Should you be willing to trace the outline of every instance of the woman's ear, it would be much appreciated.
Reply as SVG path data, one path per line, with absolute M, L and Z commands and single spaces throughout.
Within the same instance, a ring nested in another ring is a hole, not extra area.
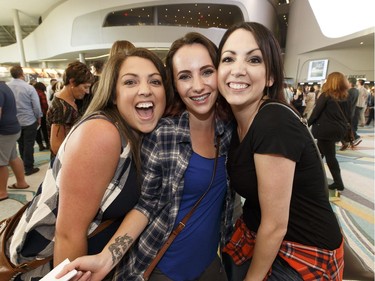
M 117 97 L 115 92 L 112 96 L 113 98 L 112 99 L 112 103 L 115 105 L 117 105 Z
M 272 75 L 268 80 L 266 84 L 267 87 L 271 87 L 273 85 L 274 81 L 274 79 Z
M 69 86 L 73 87 L 76 86 L 75 83 L 75 79 L 74 78 L 70 78 L 69 81 Z

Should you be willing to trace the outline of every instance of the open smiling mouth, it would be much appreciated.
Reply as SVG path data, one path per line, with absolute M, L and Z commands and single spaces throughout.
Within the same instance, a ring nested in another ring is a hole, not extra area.
M 152 118 L 154 110 L 154 106 L 152 102 L 141 102 L 143 103 L 138 103 L 136 106 L 136 110 L 140 117 L 145 119 L 149 119 Z
M 236 89 L 244 89 L 249 87 L 249 84 L 243 83 L 235 83 L 231 82 L 227 84 L 229 88 Z
M 191 100 L 198 102 L 202 102 L 206 100 L 210 95 L 211 94 L 207 94 L 197 97 L 190 97 Z

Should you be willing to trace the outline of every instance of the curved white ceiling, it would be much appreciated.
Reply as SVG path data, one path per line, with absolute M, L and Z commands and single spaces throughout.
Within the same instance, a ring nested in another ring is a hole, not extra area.
M 375 15 L 374 17 L 375 4 L 375 0 L 308 0 L 322 32 L 326 37 L 333 38 L 341 37 L 361 31 L 375 26 Z

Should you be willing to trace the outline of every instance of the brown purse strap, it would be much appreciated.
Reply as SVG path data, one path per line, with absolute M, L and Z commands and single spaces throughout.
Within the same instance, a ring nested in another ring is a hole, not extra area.
M 5 220 L 9 221 L 9 227 L 4 230 L 4 239 L 1 246 L 4 254 L 5 252 L 5 246 L 6 242 L 10 237 L 13 233 L 19 221 L 23 214 L 30 205 L 32 201 L 28 202 L 16 212 L 16 214 Z M 47 263 L 53 259 L 53 255 L 42 259 L 38 259 L 31 261 L 15 265 L 8 260 L 9 264 L 10 264 L 17 270 L 24 273 L 37 268 Z M 96 235 L 102 231 L 115 221 L 114 219 L 110 219 L 102 222 L 98 226 L 87 238 L 90 238 Z
M 16 266 L 19 269 L 24 272 L 26 272 L 37 268 L 47 263 L 52 260 L 53 256 L 49 256 L 49 257 L 43 259 L 37 260 L 32 261 L 23 263 Z M 88 237 L 89 238 L 93 237 L 94 236 L 99 233 L 111 224 L 114 220 L 115 219 L 110 219 L 112 220 L 107 220 L 101 223 Z
M 174 229 L 167 240 L 159 251 L 146 270 L 143 275 L 144 280 L 148 280 L 151 274 L 158 263 L 166 251 L 170 246 L 179 233 L 184 229 L 188 221 L 195 211 L 200 203 L 210 190 L 214 180 L 216 174 L 220 145 L 220 136 L 217 137 L 216 152 L 213 171 L 210 182 L 208 187 L 204 193 L 197 201 L 191 209 L 178 224 Z
M 25 272 L 32 270 L 47 263 L 52 260 L 53 256 L 53 255 L 46 258 L 38 260 L 27 262 L 17 265 L 17 269 L 18 268 Z M 96 235 L 102 231 L 115 221 L 113 220 L 115 219 L 111 219 L 103 222 L 87 237 L 90 238 Z
M 350 125 L 350 123 L 343 111 L 341 107 L 337 101 L 338 100 L 334 100 L 334 101 L 339 109 L 345 121 Z
M 2 248 L 2 255 L 3 255 L 7 258 L 5 254 L 6 241 L 8 240 L 13 233 L 18 224 L 19 221 L 23 214 L 29 206 L 30 206 L 31 202 L 28 202 L 23 206 L 12 216 L 8 218 L 3 221 L 6 225 L 4 230 L 1 248 Z M 23 263 L 18 265 L 15 265 L 8 260 L 8 262 L 15 270 L 16 271 L 22 272 L 26 272 L 34 269 L 49 262 L 52 258 L 53 257 L 49 257 L 47 258 L 41 259 Z

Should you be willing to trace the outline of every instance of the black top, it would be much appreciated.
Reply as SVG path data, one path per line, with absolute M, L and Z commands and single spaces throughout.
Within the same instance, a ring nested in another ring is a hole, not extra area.
M 347 131 L 347 124 L 351 122 L 349 105 L 346 99 L 341 101 L 335 100 L 328 95 L 323 92 L 318 99 L 309 119 L 307 124 L 312 125 L 312 133 L 316 139 L 336 141 L 342 140 L 344 138 Z
M 0 119 L 0 135 L 11 135 L 16 134 L 21 131 L 21 127 L 17 118 L 17 111 L 15 98 L 13 93 L 11 89 L 4 83 L 0 83 L 0 108 L 1 112 Z
M 133 209 L 138 200 L 140 196 L 140 190 L 135 165 L 131 159 L 127 158 L 124 164 L 126 167 L 130 166 L 130 171 L 127 167 L 125 171 L 129 171 L 127 175 L 125 174 L 123 178 L 127 178 L 123 188 L 110 206 L 106 210 L 103 214 L 103 221 L 116 218 L 117 219 L 106 228 L 102 231 L 96 235 L 90 238 L 88 244 L 88 254 L 95 254 L 100 253 L 107 243 L 112 237 L 115 233 L 122 222 L 125 216 L 129 211 Z
M 272 154 L 281 155 L 296 162 L 296 164 L 290 208 L 290 213 L 287 232 L 284 239 L 306 245 L 332 250 L 340 246 L 342 238 L 339 226 L 328 199 L 325 187 L 325 175 L 314 143 L 307 129 L 291 111 L 279 105 L 268 105 L 261 109 L 257 114 L 247 134 L 240 144 L 238 136 L 235 132 L 231 144 L 227 166 L 230 179 L 231 187 L 246 199 L 243 209 L 244 222 L 251 231 L 257 232 L 261 218 L 261 213 L 258 196 L 257 179 L 254 160 L 254 153 L 263 154 Z M 269 171 L 272 173 L 272 166 Z
M 359 95 L 359 90 L 353 87 L 348 90 L 348 99 L 347 99 L 350 112 L 350 115 L 351 119 L 354 118 L 355 110 Z

